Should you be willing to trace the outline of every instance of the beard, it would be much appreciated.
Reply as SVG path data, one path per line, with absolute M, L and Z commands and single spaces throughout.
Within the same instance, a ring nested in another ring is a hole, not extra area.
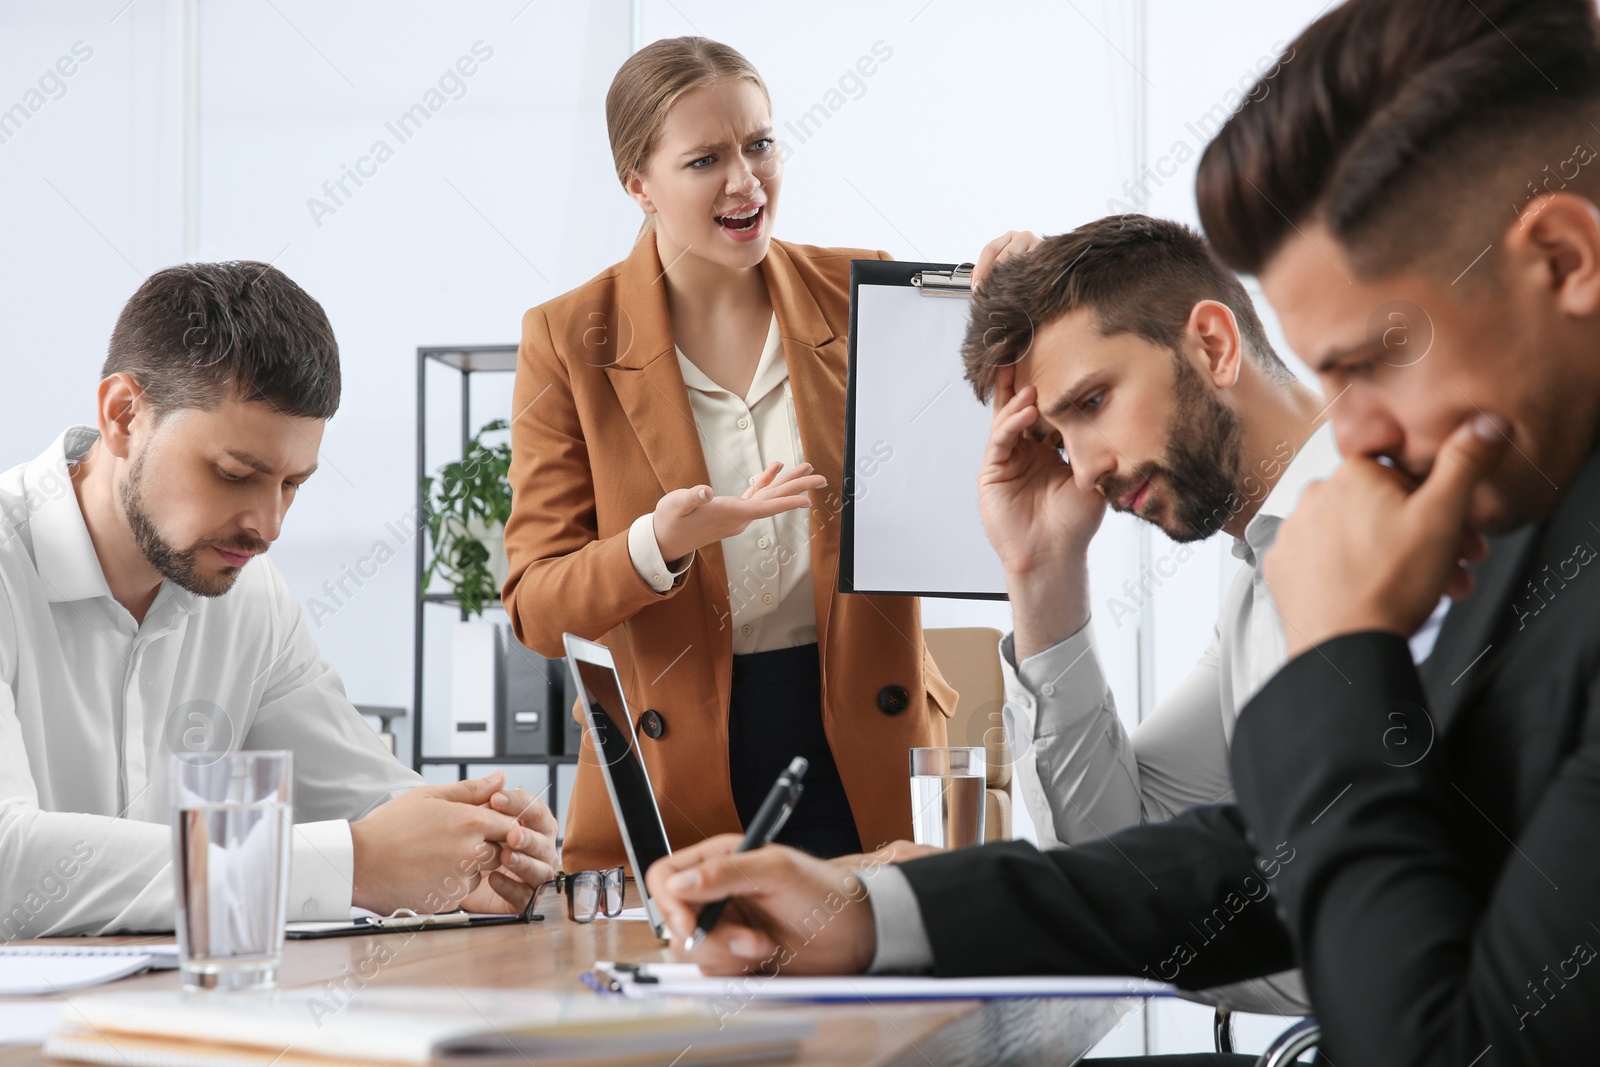
M 1104 483 L 1106 499 L 1113 502 L 1113 510 L 1125 510 L 1115 505 L 1147 481 L 1161 480 L 1168 491 L 1171 515 L 1164 521 L 1149 517 L 1173 541 L 1183 543 L 1202 540 L 1221 530 L 1244 505 L 1238 489 L 1240 480 L 1242 428 L 1235 413 L 1215 397 L 1194 368 L 1180 354 L 1176 354 L 1176 377 L 1174 385 L 1175 409 L 1167 440 L 1167 461 L 1141 465 L 1130 478 Z
M 201 569 L 198 556 L 204 550 L 214 546 L 229 550 L 263 552 L 267 549 L 267 542 L 244 535 L 224 541 L 219 538 L 206 538 L 186 549 L 178 549 L 160 533 L 145 504 L 143 484 L 145 453 L 134 460 L 121 487 L 120 498 L 123 512 L 138 547 L 149 563 L 166 579 L 188 592 L 205 597 L 218 597 L 230 591 L 240 572 L 240 568 L 227 566 L 214 574 Z

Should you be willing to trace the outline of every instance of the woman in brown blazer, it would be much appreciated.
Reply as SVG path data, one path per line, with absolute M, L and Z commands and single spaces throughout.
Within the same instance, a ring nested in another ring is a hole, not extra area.
M 601 641 L 613 650 L 669 838 L 675 848 L 742 827 L 792 756 L 810 759 L 804 796 L 779 839 L 825 857 L 857 852 L 911 836 L 907 748 L 943 744 L 956 696 L 925 652 L 916 598 L 843 594 L 837 588 L 841 506 L 848 478 L 893 477 L 893 441 L 865 445 L 855 471 L 842 470 L 850 259 L 887 257 L 886 253 L 792 244 L 771 239 L 783 170 L 763 80 L 736 51 L 700 37 L 652 43 L 624 63 L 607 94 L 607 121 L 619 179 L 647 218 L 630 256 L 577 289 L 530 310 L 524 317 L 512 423 L 514 510 L 505 532 L 511 570 L 503 598 L 520 640 L 543 656 L 561 656 L 563 630 Z M 563 861 L 567 870 L 602 868 L 626 860 L 591 742 L 586 735 L 567 821 Z M 907 516 L 910 535 L 929 516 Z

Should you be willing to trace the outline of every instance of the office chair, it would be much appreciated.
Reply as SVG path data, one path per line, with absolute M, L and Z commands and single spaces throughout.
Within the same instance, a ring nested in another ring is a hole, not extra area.
M 1286 1067 L 1297 1062 L 1302 1054 L 1316 1047 L 1320 1040 L 1320 1027 L 1315 1018 L 1309 1016 L 1300 1020 L 1281 1034 L 1268 1047 L 1257 1060 L 1256 1067 Z
M 1000 632 L 988 627 L 926 629 L 923 638 L 938 670 L 960 695 L 948 723 L 948 745 L 985 747 L 987 759 L 985 842 L 1012 838 L 1012 806 L 1010 753 L 1001 712 L 1004 702 L 1004 684 L 999 652 Z

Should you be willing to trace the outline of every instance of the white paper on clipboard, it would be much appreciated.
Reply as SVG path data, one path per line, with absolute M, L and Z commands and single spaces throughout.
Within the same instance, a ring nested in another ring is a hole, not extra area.
M 1004 573 L 983 529 L 977 498 L 977 477 L 991 421 L 989 409 L 977 400 L 965 378 L 960 356 L 971 306 L 967 297 L 928 294 L 910 285 L 860 284 L 855 293 L 854 433 L 855 455 L 848 488 L 853 516 L 851 584 L 855 591 L 999 599 L 1005 595 Z

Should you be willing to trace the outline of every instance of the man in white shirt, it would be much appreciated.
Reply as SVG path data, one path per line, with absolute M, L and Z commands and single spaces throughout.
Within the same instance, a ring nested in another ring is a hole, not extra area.
M 36 459 L 0 475 L 0 897 L 0 939 L 173 928 L 168 762 L 170 753 L 287 749 L 295 753 L 294 835 L 289 916 L 295 919 L 348 917 L 352 904 L 376 910 L 515 910 L 553 873 L 555 822 L 544 803 L 501 791 L 502 776 L 430 787 L 390 754 L 348 701 L 336 672 L 321 659 L 283 578 L 262 555 L 276 538 L 297 489 L 315 470 L 324 424 L 338 406 L 340 383 L 337 346 L 323 308 L 283 274 L 262 263 L 181 265 L 150 276 L 125 307 L 115 327 L 97 394 L 97 428 L 72 427 Z

